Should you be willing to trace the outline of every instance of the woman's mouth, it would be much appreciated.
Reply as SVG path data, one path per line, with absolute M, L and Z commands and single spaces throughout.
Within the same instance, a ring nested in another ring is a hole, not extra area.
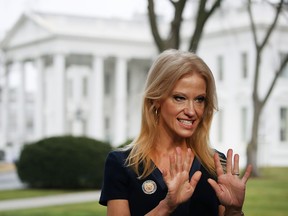
M 177 119 L 181 124 L 182 125 L 185 127 L 189 127 L 188 128 L 192 127 L 195 121 L 195 120 L 180 119 Z
M 193 121 L 191 120 L 185 120 L 179 119 L 177 120 L 183 124 L 187 125 L 188 126 L 193 124 Z

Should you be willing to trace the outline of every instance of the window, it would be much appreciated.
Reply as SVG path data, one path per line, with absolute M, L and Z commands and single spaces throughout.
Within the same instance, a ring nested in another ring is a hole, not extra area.
M 218 76 L 219 81 L 223 81 L 224 77 L 223 64 L 223 56 L 219 55 L 217 58 L 217 62 Z
M 105 84 L 104 82 L 105 90 L 105 95 L 109 95 L 110 93 L 111 78 L 109 74 L 105 74 Z
M 68 121 L 67 119 L 67 133 L 71 135 L 72 134 L 73 124 L 73 120 L 69 119 Z
M 280 109 L 280 141 L 285 142 L 287 142 L 288 140 L 288 107 L 283 107 L 281 108 Z
M 248 138 L 247 135 L 247 128 L 248 112 L 246 107 L 242 107 L 241 112 L 241 138 L 243 142 L 246 142 Z
M 86 119 L 82 119 L 82 134 L 83 136 L 87 135 L 87 123 L 88 123 Z
M 72 98 L 73 96 L 73 83 L 72 79 L 69 79 L 67 83 L 67 93 L 69 98 Z
M 127 75 L 127 91 L 128 93 L 132 92 L 132 85 L 131 87 L 132 81 L 131 82 L 132 79 L 132 75 L 130 70 L 128 70 Z
M 84 78 L 83 76 L 82 85 L 82 93 L 83 97 L 87 97 L 88 95 L 88 80 L 86 76 Z
M 104 125 L 105 129 L 105 138 L 108 142 L 109 141 L 111 140 L 110 133 L 110 119 L 107 117 L 105 117 L 105 124 L 104 122 L 105 126 Z
M 8 111 L 8 124 L 7 128 L 8 126 L 8 131 L 13 132 L 17 130 L 19 126 L 17 123 L 17 115 L 16 108 L 12 108 L 12 106 Z
M 223 114 L 223 110 L 219 110 L 218 113 L 218 142 L 222 142 L 223 140 L 223 129 L 224 121 Z
M 34 124 L 33 119 L 29 118 L 26 122 L 26 132 L 30 134 L 33 133 L 34 128 Z
M 248 76 L 248 59 L 246 51 L 245 53 L 244 51 L 241 55 L 241 64 L 242 72 L 241 70 L 242 76 L 242 78 L 246 79 Z
M 280 77 L 284 78 L 288 78 L 288 63 L 287 63 L 282 72 L 280 76 Z M 288 54 L 286 53 L 280 53 L 281 64 L 282 62 L 286 56 Z

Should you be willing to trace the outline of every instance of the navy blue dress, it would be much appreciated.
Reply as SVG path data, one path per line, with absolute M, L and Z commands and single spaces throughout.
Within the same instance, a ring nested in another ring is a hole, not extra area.
M 99 203 L 106 206 L 108 201 L 108 200 L 119 199 L 123 199 L 128 200 L 131 216 L 141 216 L 146 214 L 158 205 L 160 201 L 164 199 L 167 193 L 167 187 L 160 171 L 157 167 L 150 175 L 143 179 L 138 179 L 136 174 L 132 169 L 125 166 L 125 161 L 130 151 L 114 151 L 110 152 L 106 160 L 104 178 L 104 183 L 102 189 Z M 207 181 L 208 178 L 216 179 L 200 164 L 199 160 L 195 156 L 190 172 L 190 178 L 198 170 L 202 171 L 202 175 L 191 198 L 186 202 L 179 205 L 171 215 L 184 216 L 188 215 L 195 216 L 218 216 L 219 201 L 213 189 Z

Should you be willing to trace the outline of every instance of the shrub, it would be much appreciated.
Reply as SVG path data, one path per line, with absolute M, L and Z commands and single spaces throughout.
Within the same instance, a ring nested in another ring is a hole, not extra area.
M 61 136 L 63 137 L 53 137 L 44 139 L 34 143 L 25 145 L 16 164 L 18 175 L 22 182 L 27 183 L 29 187 L 36 188 L 100 188 L 102 183 L 104 166 L 106 157 L 111 148 L 109 144 L 85 137 Z

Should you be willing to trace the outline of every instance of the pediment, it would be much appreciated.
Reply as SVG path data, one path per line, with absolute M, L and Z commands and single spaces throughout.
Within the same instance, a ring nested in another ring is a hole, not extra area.
M 29 17 L 30 16 L 23 15 L 20 19 L 13 27 L 9 33 L 8 33 L 4 39 L 1 47 L 7 50 L 16 47 L 37 42 L 46 38 L 51 37 L 52 33 L 46 28 Z

